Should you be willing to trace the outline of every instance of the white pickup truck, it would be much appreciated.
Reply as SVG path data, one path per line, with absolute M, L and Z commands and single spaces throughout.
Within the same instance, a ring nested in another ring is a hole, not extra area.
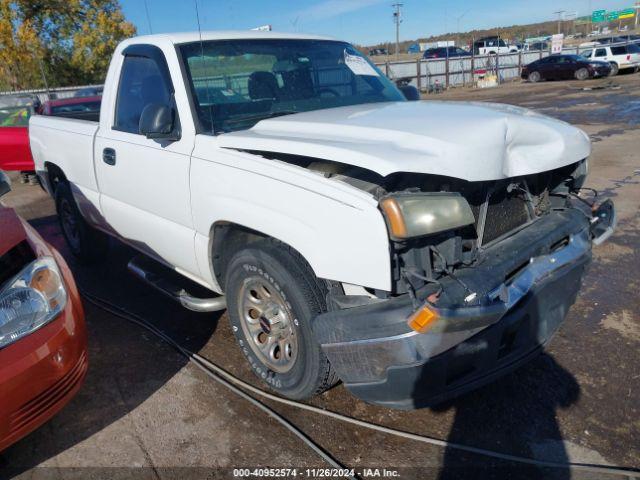
M 108 73 L 98 121 L 38 116 L 30 119 L 30 142 L 40 181 L 55 199 L 63 233 L 73 253 L 86 262 L 106 258 L 107 235 L 117 237 L 142 253 L 129 264 L 133 272 L 195 311 L 227 309 L 238 343 L 257 375 L 283 396 L 305 399 L 341 381 L 355 394 L 370 402 L 404 409 L 430 405 L 483 384 L 523 363 L 542 348 L 562 321 L 576 296 L 594 242 L 602 242 L 612 231 L 616 216 L 611 202 L 585 209 L 586 198 L 578 198 L 586 175 L 590 144 L 587 134 L 565 123 L 509 105 L 420 101 L 414 88 L 395 86 L 350 44 L 322 37 L 245 31 L 154 35 L 130 39 L 117 46 Z M 210 295 L 194 295 L 203 286 Z

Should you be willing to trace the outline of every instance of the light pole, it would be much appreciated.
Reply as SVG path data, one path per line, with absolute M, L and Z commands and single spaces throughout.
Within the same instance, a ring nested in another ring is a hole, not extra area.
M 467 10 L 462 14 L 456 17 L 456 27 L 457 39 L 458 45 L 460 42 L 460 23 L 461 19 L 471 10 Z
M 558 34 L 560 34 L 561 33 L 562 17 L 565 12 L 564 10 L 560 10 L 553 13 L 556 15 L 558 15 Z
M 403 7 L 403 3 L 395 3 L 391 6 L 395 8 L 395 10 L 393 14 L 394 20 L 396 27 L 396 34 L 395 55 L 397 61 L 399 58 L 399 49 L 400 27 L 400 23 L 402 22 L 401 13 L 401 8 Z

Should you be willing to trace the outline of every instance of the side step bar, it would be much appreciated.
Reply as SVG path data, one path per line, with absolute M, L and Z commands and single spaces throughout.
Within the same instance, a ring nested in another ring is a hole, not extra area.
M 201 290 L 207 290 L 199 285 L 198 285 L 178 273 L 146 256 L 141 255 L 133 258 L 128 264 L 128 269 L 136 276 L 161 292 L 178 302 L 184 307 L 195 312 L 210 312 L 224 310 L 226 307 L 226 300 L 224 296 L 219 296 L 211 298 L 203 298 L 195 296 L 189 293 L 186 288 Z

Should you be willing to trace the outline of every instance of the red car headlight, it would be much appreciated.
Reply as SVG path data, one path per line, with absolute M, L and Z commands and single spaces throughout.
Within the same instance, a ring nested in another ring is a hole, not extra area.
M 44 256 L 35 260 L 9 281 L 0 291 L 0 349 L 31 333 L 45 325 L 55 318 L 64 310 L 68 298 L 61 272 L 53 257 Z

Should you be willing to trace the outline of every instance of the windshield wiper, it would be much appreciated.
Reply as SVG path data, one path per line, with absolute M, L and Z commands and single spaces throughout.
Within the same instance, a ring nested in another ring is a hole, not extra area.
M 258 120 L 258 121 L 266 119 L 298 113 L 300 113 L 299 111 L 291 110 L 283 110 L 279 111 L 266 112 L 259 114 L 251 115 L 235 118 L 226 119 L 225 123 L 239 123 L 249 121 Z

